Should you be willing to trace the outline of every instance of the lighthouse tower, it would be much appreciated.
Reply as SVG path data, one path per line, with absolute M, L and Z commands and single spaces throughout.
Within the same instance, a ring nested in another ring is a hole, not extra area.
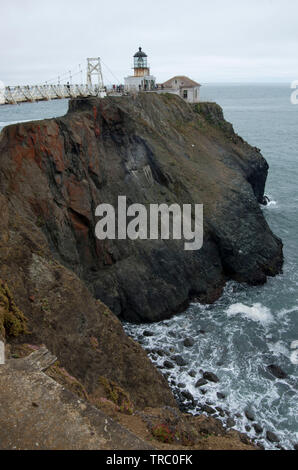
M 156 80 L 154 76 L 150 75 L 150 69 L 148 63 L 148 58 L 145 52 L 144 52 L 140 46 L 139 49 L 135 54 L 133 58 L 134 62 L 133 71 L 134 69 L 134 75 L 125 78 L 125 90 L 131 92 L 151 91 L 155 89 L 155 82 Z
M 150 70 L 147 63 L 147 55 L 143 52 L 141 47 L 139 47 L 139 51 L 134 55 L 134 76 L 138 77 L 142 77 L 148 75 L 150 75 Z

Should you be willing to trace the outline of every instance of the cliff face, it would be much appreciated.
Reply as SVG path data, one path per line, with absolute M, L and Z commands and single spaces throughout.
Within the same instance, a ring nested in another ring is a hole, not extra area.
M 169 316 L 187 305 L 189 299 L 195 297 L 202 301 L 213 301 L 219 296 L 226 281 L 231 279 L 252 284 L 264 283 L 267 276 L 279 273 L 282 266 L 282 243 L 270 230 L 259 206 L 263 199 L 268 166 L 258 149 L 251 147 L 234 133 L 232 126 L 225 121 L 220 107 L 211 103 L 202 103 L 192 107 L 173 95 L 158 95 L 151 93 L 131 97 L 79 100 L 71 100 L 68 114 L 61 118 L 11 126 L 3 130 L 0 140 L 0 190 L 14 212 L 21 215 L 45 241 L 57 261 L 74 272 L 87 284 L 97 299 L 101 299 L 117 315 L 132 321 L 156 321 Z M 116 207 L 119 195 L 127 197 L 127 203 L 204 204 L 204 245 L 200 251 L 184 251 L 184 241 L 114 240 L 99 241 L 95 236 L 95 208 L 102 203 L 109 203 Z
M 0 322 L 1 332 L 7 342 L 7 357 L 22 356 L 30 353 L 44 344 L 57 356 L 59 361 L 54 376 L 63 376 L 69 373 L 83 384 L 89 396 L 106 397 L 101 383 L 104 378 L 108 388 L 110 380 L 128 393 L 134 406 L 139 409 L 149 406 L 171 405 L 177 406 L 165 379 L 155 368 L 140 345 L 127 337 L 120 322 L 103 302 L 96 301 L 84 283 L 72 272 L 57 262 L 50 252 L 47 239 L 43 233 L 20 207 L 17 200 L 0 194 Z M 65 368 L 68 372 L 63 373 Z

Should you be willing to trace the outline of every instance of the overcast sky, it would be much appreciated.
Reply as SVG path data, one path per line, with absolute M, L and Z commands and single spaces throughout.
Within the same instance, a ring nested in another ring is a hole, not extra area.
M 174 75 L 186 75 L 202 83 L 217 82 L 288 82 L 298 79 L 298 0 L 151 0 L 146 2 L 138 0 L 109 1 L 89 0 L 0 0 L 1 27 L 0 32 L 0 79 L 7 85 L 41 83 L 71 71 L 79 72 L 79 64 L 86 69 L 86 58 L 100 56 L 114 76 L 103 65 L 104 79 L 107 84 L 116 82 L 116 77 L 123 83 L 123 77 L 131 74 L 132 57 L 140 45 L 148 55 L 152 73 L 162 82 Z M 72 82 L 80 82 L 80 75 L 76 75 Z

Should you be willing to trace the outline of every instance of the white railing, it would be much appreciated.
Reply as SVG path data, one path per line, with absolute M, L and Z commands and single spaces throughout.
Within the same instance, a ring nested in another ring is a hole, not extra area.
M 94 96 L 95 97 L 103 97 L 107 95 L 103 88 L 99 88 L 98 85 L 85 85 L 42 85 L 26 86 L 6 87 L 0 90 L 0 105 L 11 104 L 15 104 L 25 102 L 45 101 L 46 100 L 63 99 Z

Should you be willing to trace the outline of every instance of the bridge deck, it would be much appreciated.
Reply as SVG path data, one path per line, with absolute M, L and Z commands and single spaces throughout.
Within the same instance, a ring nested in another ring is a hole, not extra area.
M 0 105 L 15 104 L 26 102 L 30 102 L 50 100 L 93 96 L 98 97 L 102 97 L 106 96 L 105 90 L 95 85 L 39 85 L 34 86 L 26 86 L 6 87 L 0 91 Z

